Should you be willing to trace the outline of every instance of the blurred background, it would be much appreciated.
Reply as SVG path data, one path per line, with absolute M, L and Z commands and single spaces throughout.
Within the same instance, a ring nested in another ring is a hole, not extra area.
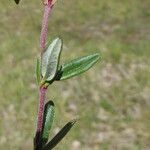
M 58 35 L 63 38 L 64 43 L 61 62 L 92 53 L 100 52 L 102 56 L 102 60 L 97 63 L 92 69 L 78 77 L 62 82 L 55 82 L 49 89 L 47 98 L 54 100 L 56 107 L 56 113 L 51 138 L 66 122 L 77 117 L 81 119 L 78 122 L 67 136 L 55 149 L 58 150 L 150 150 L 150 62 L 149 37 L 150 29 L 149 20 L 150 10 L 149 12 L 150 1 L 146 0 L 127 0 L 123 1 L 115 0 L 59 0 L 57 4 L 54 8 L 49 23 L 48 41 L 50 41 Z M 1 0 L 0 5 L 0 101 L 0 150 L 22 150 L 33 149 L 32 143 L 35 131 L 38 100 L 37 86 L 34 73 L 36 60 L 40 53 L 39 44 L 39 39 L 43 9 L 42 2 L 35 0 L 22 0 L 19 6 L 15 5 L 14 0 Z

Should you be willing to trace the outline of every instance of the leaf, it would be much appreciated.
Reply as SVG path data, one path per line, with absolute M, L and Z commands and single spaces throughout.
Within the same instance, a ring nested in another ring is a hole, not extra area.
M 14 0 L 16 4 L 19 4 L 20 0 Z
M 36 69 L 36 75 L 37 83 L 39 84 L 41 80 L 41 66 L 39 58 L 37 58 Z
M 74 120 L 69 122 L 57 133 L 57 135 L 42 149 L 45 150 L 50 150 L 54 148 L 65 136 L 70 130 L 76 122 L 76 120 Z
M 60 55 L 62 48 L 62 40 L 58 38 L 56 38 L 56 39 L 52 41 L 52 42 L 49 46 L 47 50 L 43 53 L 42 58 L 42 75 L 44 79 L 44 80 L 49 81 L 50 81 L 55 77 L 58 67 L 59 63 Z
M 46 103 L 44 113 L 43 125 L 42 136 L 42 144 L 45 144 L 48 140 L 49 135 L 52 125 L 54 117 L 54 105 L 53 101 L 50 101 Z
M 76 76 L 86 71 L 92 67 L 98 60 L 100 58 L 99 54 L 95 53 L 97 54 L 94 54 L 90 55 L 75 59 L 69 62 L 62 65 L 57 74 L 56 79 L 57 80 L 63 80 L 68 79 L 72 77 Z

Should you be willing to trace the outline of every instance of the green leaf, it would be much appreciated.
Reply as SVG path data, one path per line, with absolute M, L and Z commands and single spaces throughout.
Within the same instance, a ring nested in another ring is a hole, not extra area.
M 20 0 L 14 0 L 16 4 L 19 4 Z
M 49 81 L 53 80 L 53 79 L 55 76 L 58 69 L 59 62 L 61 50 L 62 50 L 62 40 L 58 38 L 56 38 L 56 39 L 52 41 L 52 42 L 49 46 L 47 50 L 43 53 L 42 58 L 42 75 L 44 79 L 44 80 Z
M 36 75 L 37 83 L 39 84 L 41 80 L 41 66 L 39 58 L 37 58 L 36 67 Z
M 70 130 L 76 122 L 76 120 L 75 120 L 68 122 L 58 133 L 46 146 L 42 149 L 44 150 L 50 150 L 54 148 L 65 136 Z
M 49 135 L 52 125 L 54 117 L 54 105 L 53 101 L 50 101 L 46 103 L 44 113 L 43 125 L 42 136 L 42 144 L 44 145 L 48 140 Z
M 56 76 L 56 80 L 63 80 L 68 79 L 72 77 L 76 76 L 86 71 L 92 67 L 98 60 L 100 58 L 99 54 L 95 53 L 97 54 L 94 54 L 90 55 L 75 59 L 69 62 L 62 65 L 58 72 Z

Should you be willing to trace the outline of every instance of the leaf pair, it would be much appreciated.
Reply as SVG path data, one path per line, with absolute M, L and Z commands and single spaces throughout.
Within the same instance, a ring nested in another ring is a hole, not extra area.
M 53 80 L 55 77 L 58 70 L 59 61 L 60 59 L 60 55 L 62 48 L 62 40 L 58 38 L 56 38 L 56 39 L 52 41 L 52 42 L 49 46 L 44 52 L 42 55 L 41 59 L 41 63 L 39 59 L 37 59 L 36 70 L 36 76 L 38 84 L 44 84 L 45 82 L 49 82 Z
M 47 143 L 49 136 L 49 135 L 52 125 L 54 117 L 54 103 L 51 101 L 50 101 L 46 103 L 44 113 L 43 125 L 42 136 L 41 140 L 42 144 L 42 150 L 50 150 L 54 148 L 66 135 L 70 130 L 76 122 L 76 120 L 71 121 L 66 124 L 54 137 L 54 138 Z
M 98 53 L 82 57 L 72 60 L 64 64 L 59 67 L 59 65 L 60 56 L 62 49 L 62 40 L 58 38 L 54 39 L 47 49 L 43 54 L 41 60 L 41 64 L 39 60 L 37 60 L 36 73 L 38 83 L 42 83 L 48 82 L 50 83 L 55 80 L 63 80 L 68 79 L 72 77 L 76 76 L 86 71 L 92 67 L 98 60 L 100 57 Z M 58 70 L 58 66 L 59 68 Z M 42 80 L 41 78 L 42 76 Z

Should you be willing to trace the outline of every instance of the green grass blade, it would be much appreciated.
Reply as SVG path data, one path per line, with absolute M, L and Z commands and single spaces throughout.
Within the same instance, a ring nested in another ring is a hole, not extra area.
M 71 121 L 66 124 L 58 133 L 47 145 L 42 149 L 44 150 L 50 150 L 54 148 L 66 135 L 70 130 L 76 122 L 76 120 L 72 121 Z
M 58 72 L 57 77 L 56 75 L 56 80 L 63 80 L 68 79 L 72 77 L 76 76 L 88 70 L 89 69 L 99 60 L 100 56 L 100 55 L 96 53 L 97 54 L 94 54 L 90 55 L 75 59 L 62 65 L 59 71 Z
M 44 145 L 48 140 L 50 131 L 53 123 L 54 115 L 54 105 L 53 101 L 50 101 L 46 103 L 44 113 L 43 125 L 42 136 L 42 145 Z

